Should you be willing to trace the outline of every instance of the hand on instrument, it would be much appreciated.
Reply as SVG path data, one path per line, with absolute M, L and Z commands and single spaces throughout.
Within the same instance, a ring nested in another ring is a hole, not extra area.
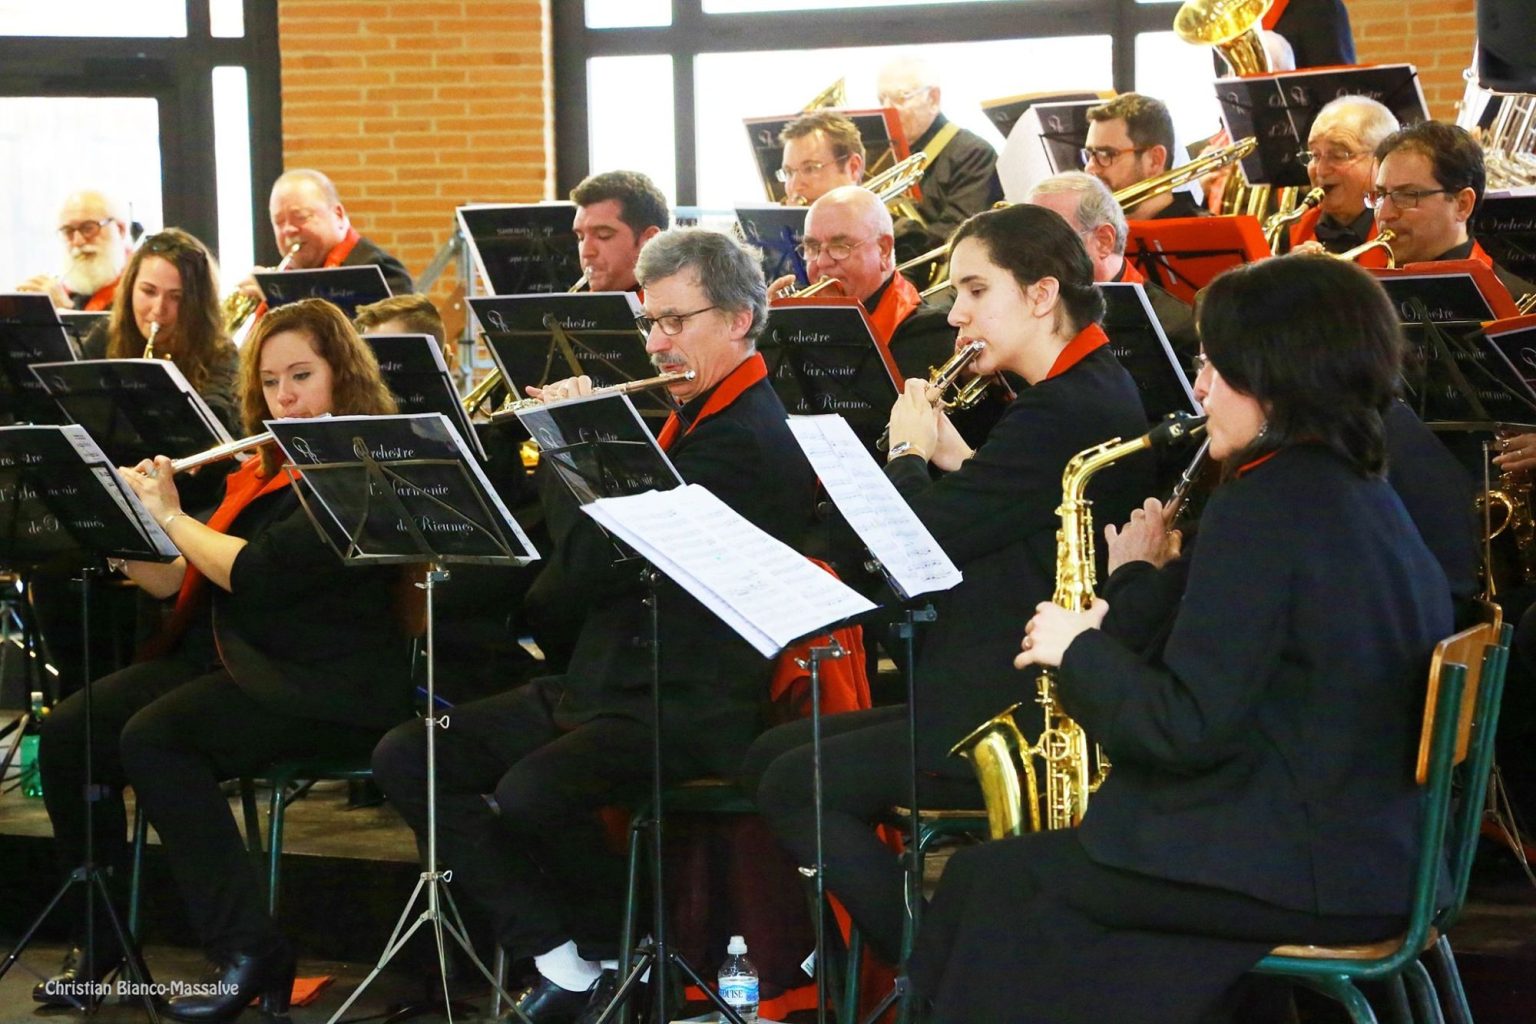
M 16 291 L 30 293 L 46 293 L 55 307 L 67 309 L 72 306 L 67 292 L 62 283 L 58 278 L 48 274 L 39 274 L 27 279 L 16 286 Z
M 590 376 L 581 375 L 546 384 L 543 388 L 530 386 L 524 388 L 528 396 L 547 403 L 592 394 L 594 390 Z
M 936 412 L 937 440 L 931 459 L 932 464 L 942 470 L 950 472 L 959 468 L 961 464 L 974 455 L 974 452 L 964 440 L 954 426 L 945 410 L 939 408 Z
M 1087 630 L 1100 628 L 1110 606 L 1102 599 L 1095 599 L 1091 607 L 1083 612 L 1070 612 L 1048 601 L 1038 604 L 1035 614 L 1027 625 L 1021 645 L 1021 653 L 1014 658 L 1015 669 L 1024 669 L 1032 665 L 1059 667 L 1067 649 L 1076 637 Z
M 767 294 L 770 300 L 786 296 L 794 291 L 796 287 L 797 279 L 795 275 L 791 273 L 777 278 L 768 285 Z
M 163 525 L 170 516 L 183 512 L 174 479 L 171 460 L 164 456 L 157 456 L 152 460 L 143 460 L 131 468 L 119 467 L 118 472 L 155 519 Z
M 252 268 L 252 272 L 239 282 L 235 289 L 259 301 L 264 301 L 264 296 L 257 283 L 254 275 L 258 272 L 270 272 L 272 268 L 257 266 Z
M 1314 240 L 1309 240 L 1292 247 L 1290 254 L 1324 255 L 1328 252 L 1321 242 Z
M 1492 461 L 1501 471 L 1508 472 L 1530 471 L 1536 464 L 1536 432 L 1522 432 L 1499 437 L 1495 443 L 1499 453 Z
M 889 422 L 889 447 L 893 451 L 904 442 L 910 446 L 904 452 L 919 455 L 926 461 L 931 459 L 938 446 L 940 414 L 936 408 L 939 398 L 939 392 L 925 380 L 914 378 L 906 381 L 905 387 L 892 406 Z
M 1112 573 L 1122 565 L 1135 561 L 1145 561 L 1160 568 L 1181 554 L 1182 536 L 1180 531 L 1168 528 L 1166 510 L 1158 498 L 1148 498 L 1142 508 L 1133 510 L 1129 521 L 1118 529 L 1112 524 L 1107 524 L 1104 531 L 1108 561 L 1108 571 Z

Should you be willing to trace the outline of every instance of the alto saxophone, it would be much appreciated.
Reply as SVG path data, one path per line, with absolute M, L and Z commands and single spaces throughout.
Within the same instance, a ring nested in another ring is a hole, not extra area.
M 1012 716 L 1022 704 L 1015 704 L 985 722 L 949 750 L 950 755 L 970 759 L 982 789 L 992 838 L 1023 834 L 1026 818 L 1029 831 L 1075 827 L 1082 819 L 1090 796 L 1108 776 L 1111 764 L 1100 749 L 1091 761 L 1085 731 L 1060 709 L 1053 671 L 1043 670 L 1038 674 L 1036 701 L 1043 713 L 1042 730 L 1033 744 L 1026 739 Z M 1204 418 L 1176 413 L 1144 435 L 1125 442 L 1117 438 L 1079 453 L 1068 462 L 1062 477 L 1063 499 L 1058 509 L 1057 570 L 1053 604 L 1072 611 L 1084 611 L 1092 605 L 1096 580 L 1094 526 L 1086 488 L 1091 478 L 1103 469 L 1139 451 L 1186 440 L 1204 430 Z M 1034 759 L 1041 759 L 1045 778 L 1043 799 Z

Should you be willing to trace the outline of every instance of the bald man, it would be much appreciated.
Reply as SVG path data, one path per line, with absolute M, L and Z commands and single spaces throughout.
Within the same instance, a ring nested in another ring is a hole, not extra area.
M 290 270 L 378 265 L 393 296 L 414 292 L 412 281 L 402 262 L 356 231 L 332 181 L 319 170 L 295 169 L 284 173 L 274 182 L 269 201 L 269 212 L 275 241 L 280 253 L 284 255 L 297 243 L 299 247 L 289 265 Z M 240 288 L 258 299 L 262 296 L 252 275 L 241 282 Z
M 941 91 L 938 74 L 931 64 L 915 54 L 905 54 L 886 64 L 878 73 L 877 86 L 880 105 L 895 109 L 912 152 L 924 151 L 929 158 L 921 184 L 922 200 L 915 205 L 923 223 L 903 218 L 895 224 L 898 262 L 943 244 L 956 227 L 970 215 L 988 209 L 1003 196 L 996 170 L 997 154 L 991 145 L 980 136 L 949 121 L 941 111 Z M 915 269 L 926 276 L 927 266 Z
M 1350 95 L 1333 99 L 1318 112 L 1310 127 L 1305 156 L 1310 185 L 1325 189 L 1321 203 L 1293 224 L 1282 238 L 1279 251 L 1325 251 L 1342 254 L 1376 236 L 1375 217 L 1365 200 L 1374 183 L 1374 150 L 1400 126 L 1389 108 L 1366 96 Z
M 56 308 L 95 311 L 109 310 L 130 253 L 129 214 L 121 203 L 98 190 L 81 190 L 67 196 L 59 212 L 57 230 L 65 251 L 65 266 L 59 274 L 40 274 L 18 284 L 16 291 L 48 294 Z

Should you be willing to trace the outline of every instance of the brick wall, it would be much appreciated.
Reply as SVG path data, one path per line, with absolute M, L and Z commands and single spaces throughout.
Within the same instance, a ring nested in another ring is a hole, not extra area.
M 1417 67 L 1432 118 L 1454 121 L 1456 102 L 1462 98 L 1464 87 L 1462 71 L 1470 65 L 1475 37 L 1475 0 L 1346 0 L 1360 63 L 1410 62 Z
M 358 229 L 401 258 L 412 275 L 419 275 L 450 233 L 454 206 L 473 201 L 534 201 L 550 197 L 553 186 L 552 99 L 549 0 L 279 0 L 284 163 L 286 167 L 313 166 L 332 176 Z

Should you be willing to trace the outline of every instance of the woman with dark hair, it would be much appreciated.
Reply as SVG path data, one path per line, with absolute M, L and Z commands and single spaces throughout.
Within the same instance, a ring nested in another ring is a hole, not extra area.
M 1244 972 L 1278 943 L 1367 942 L 1402 930 L 1418 849 L 1419 801 L 1411 770 L 1428 655 L 1453 624 L 1447 580 L 1384 475 L 1383 417 L 1397 380 L 1402 343 L 1395 313 L 1380 286 L 1355 265 L 1319 256 L 1288 256 L 1236 268 L 1208 285 L 1196 307 L 1204 351 L 1195 389 L 1209 418 L 1210 451 L 1227 477 L 1207 504 L 1170 635 L 1156 660 L 1140 657 L 1103 624 L 1106 601 L 1078 614 L 1042 602 L 1029 623 L 1016 666 L 1055 666 L 1061 706 L 1102 746 L 1114 766 L 1076 829 L 1037 833 L 962 851 L 951 860 L 920 933 L 910 972 L 920 994 L 933 1002 L 931 1021 L 1170 1022 L 1205 1020 Z M 1121 531 L 1107 530 L 1112 548 L 1141 547 L 1153 562 L 1167 555 L 1169 539 L 1151 503 Z
M 410 715 L 408 645 L 390 607 L 395 568 L 349 568 L 324 541 L 304 513 L 274 446 L 268 445 L 227 477 L 225 499 L 206 525 L 182 510 L 169 459 L 159 457 L 119 471 L 183 554 L 172 564 L 127 561 L 120 568 L 154 597 L 176 596 L 175 610 L 148 658 L 94 682 L 94 782 L 105 794 L 94 806 L 97 863 L 120 868 L 127 860 L 122 785 L 130 783 L 162 842 L 194 928 L 222 986 L 172 998 L 164 1011 L 177 1020 L 225 1021 L 259 995 L 268 1010 L 286 1011 L 295 957 L 266 911 L 259 881 L 219 785 L 221 780 L 262 769 L 278 760 L 317 755 L 367 754 L 384 731 Z M 256 433 L 263 419 L 389 413 L 396 410 L 371 351 L 336 307 L 319 300 L 304 300 L 266 313 L 242 350 L 240 389 L 246 428 Z M 68 870 L 82 860 L 86 827 L 81 805 L 83 704 L 79 694 L 61 703 L 43 726 L 38 757 L 61 864 Z M 33 997 L 44 1003 L 66 1003 L 68 993 L 83 999 L 121 956 L 109 926 L 96 922 L 94 951 L 72 950 L 60 975 L 38 986 Z
M 946 751 L 980 723 L 1033 691 L 1010 667 L 1018 626 L 1054 589 L 1055 535 L 1063 469 L 1073 454 L 1114 437 L 1140 435 L 1148 426 L 1135 383 L 1112 355 L 1098 321 L 1104 309 L 1082 241 L 1059 215 L 1043 207 L 1020 205 L 976 215 L 960 226 L 952 241 L 951 279 L 957 294 L 948 319 L 958 330 L 957 345 L 984 338 L 986 346 L 970 365 L 983 374 L 1009 372 L 1028 382 L 974 452 L 960 438 L 925 380 L 909 380 L 892 410 L 887 474 L 965 576 L 960 585 L 936 597 L 937 620 L 921 628 L 916 680 L 921 803 L 927 806 L 979 806 L 979 791 L 966 763 Z M 824 721 L 825 847 L 827 887 L 844 903 L 879 955 L 894 964 L 899 956 L 904 917 L 903 872 L 896 857 L 877 837 L 871 822 L 910 799 L 906 709 L 897 705 L 835 716 Z M 815 842 L 809 722 L 794 722 L 765 733 L 748 754 L 743 772 L 757 787 L 757 803 L 784 845 L 803 864 L 813 863 Z M 1096 479 L 1091 493 L 1105 514 L 1121 517 L 1151 490 L 1151 465 L 1129 459 Z
M 223 330 L 215 262 L 203 243 L 190 234 L 174 227 L 146 237 L 131 256 L 113 302 L 106 330 L 88 335 L 81 355 L 88 359 L 142 358 L 152 327 L 154 331 L 154 356 L 172 360 L 188 382 L 232 432 L 238 428 L 235 388 L 238 363 L 237 351 Z

